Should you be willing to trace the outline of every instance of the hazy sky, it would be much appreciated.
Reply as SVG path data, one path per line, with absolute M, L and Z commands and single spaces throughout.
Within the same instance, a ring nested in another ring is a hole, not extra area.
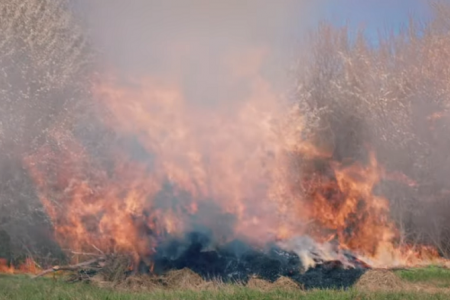
M 85 6 L 98 41 L 109 50 L 108 56 L 114 56 L 114 60 L 129 64 L 135 61 L 134 65 L 142 65 L 144 55 L 146 59 L 154 58 L 153 67 L 161 63 L 161 48 L 164 55 L 176 48 L 176 56 L 180 57 L 181 48 L 187 48 L 187 42 L 197 45 L 206 44 L 209 54 L 217 49 L 246 45 L 257 46 L 267 43 L 271 47 L 281 47 L 285 56 L 286 42 L 291 42 L 302 38 L 305 29 L 314 29 L 319 21 L 330 21 L 337 25 L 347 24 L 352 28 L 364 27 L 368 37 L 376 39 L 379 30 L 398 30 L 402 24 L 407 23 L 409 15 L 425 20 L 429 15 L 427 0 L 243 0 L 212 1 L 206 0 L 135 0 L 128 2 L 120 0 L 77 0 Z M 201 54 L 200 59 L 205 61 L 205 55 Z
M 402 23 L 406 23 L 410 14 L 424 20 L 428 15 L 426 0 L 222 0 L 135 0 L 131 1 L 115 0 L 78 0 L 77 3 L 84 7 L 92 35 L 96 44 L 102 49 L 103 57 L 109 64 L 126 72 L 141 73 L 162 79 L 179 82 L 188 98 L 199 99 L 214 103 L 220 102 L 222 98 L 230 99 L 230 91 L 240 91 L 245 90 L 242 77 L 232 82 L 232 72 L 236 73 L 236 66 L 240 69 L 255 69 L 251 73 L 268 75 L 273 85 L 284 85 L 287 68 L 291 65 L 297 51 L 296 42 L 301 42 L 305 30 L 314 29 L 319 21 L 330 21 L 337 25 L 349 24 L 351 28 L 366 27 L 368 37 L 376 39 L 378 29 L 399 28 Z
M 378 30 L 391 29 L 398 30 L 402 24 L 408 23 L 409 15 L 425 21 L 430 15 L 429 7 L 426 0 L 323 0 L 323 5 L 320 6 L 319 11 L 320 20 L 327 20 L 340 25 L 348 24 L 350 27 L 355 28 L 362 26 L 366 29 L 367 35 L 372 38 L 376 38 Z

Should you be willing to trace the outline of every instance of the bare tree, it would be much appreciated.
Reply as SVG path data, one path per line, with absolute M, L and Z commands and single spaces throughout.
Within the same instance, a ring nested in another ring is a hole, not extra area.
M 39 244 L 45 248 L 41 240 L 48 240 L 40 229 L 45 227 L 46 218 L 37 198 L 32 184 L 22 162 L 23 158 L 45 141 L 48 129 L 57 122 L 68 125 L 83 103 L 82 99 L 86 97 L 86 81 L 92 57 L 86 37 L 79 21 L 75 18 L 68 0 L 4 0 L 0 5 L 0 158 L 1 177 L 0 182 L 0 228 L 6 230 L 11 237 L 11 243 L 16 247 L 31 249 Z
M 332 152 L 335 159 L 364 159 L 365 148 L 368 144 L 376 151 L 379 161 L 390 171 L 399 173 L 418 184 L 413 187 L 397 182 L 386 182 L 383 186 L 384 194 L 391 200 L 392 216 L 398 223 L 405 240 L 434 244 L 444 253 L 449 254 L 450 210 L 444 208 L 449 201 L 450 159 L 449 155 L 450 139 L 447 132 L 450 124 L 449 108 L 450 104 L 450 70 L 448 63 L 450 56 L 450 6 L 446 2 L 436 1 L 432 3 L 435 18 L 425 25 L 412 20 L 400 34 L 381 37 L 377 46 L 370 45 L 361 32 L 352 37 L 346 28 L 337 29 L 330 25 L 323 24 L 312 36 L 310 54 L 301 64 L 299 71 L 296 97 L 305 113 L 311 120 L 309 129 L 324 148 Z

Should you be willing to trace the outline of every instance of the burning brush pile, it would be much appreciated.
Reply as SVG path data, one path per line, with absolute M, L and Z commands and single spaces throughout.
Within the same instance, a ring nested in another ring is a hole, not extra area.
M 142 281 L 144 287 L 148 287 L 149 284 L 155 288 L 163 288 L 186 287 L 186 282 L 193 288 L 207 288 L 226 283 L 243 284 L 256 288 L 272 287 L 276 288 L 283 284 L 297 289 L 302 288 L 344 288 L 352 286 L 370 267 L 349 253 L 345 253 L 345 261 L 354 264 L 350 267 L 345 265 L 339 260 L 325 260 L 311 248 L 311 254 L 314 258 L 315 266 L 307 269 L 296 253 L 287 251 L 275 245 L 268 246 L 264 249 L 254 248 L 238 240 L 233 241 L 225 245 L 214 248 L 208 248 L 208 236 L 197 233 L 188 234 L 189 240 L 175 240 L 157 250 L 156 254 L 152 259 L 151 270 L 142 260 L 136 265 L 130 255 L 122 254 L 97 255 L 93 258 L 74 265 L 62 266 L 56 266 L 38 273 L 36 277 L 44 276 L 51 273 L 61 271 L 69 271 L 66 276 L 68 281 L 89 281 L 106 286 L 125 287 L 129 284 L 133 285 Z
M 364 136 L 365 123 L 349 113 L 350 109 L 361 109 L 370 97 L 352 98 L 354 93 L 343 94 L 344 87 L 358 87 L 360 75 L 351 69 L 357 62 L 336 69 L 347 71 L 330 84 L 328 78 L 316 89 L 322 77 L 314 73 L 305 82 L 317 77 L 308 90 L 299 88 L 300 101 L 293 103 L 282 97 L 261 70 L 269 52 L 255 46 L 214 58 L 224 64 L 227 92 L 217 96 L 215 91 L 208 96 L 228 99 L 206 105 L 188 93 L 178 77 L 107 69 L 97 61 L 95 74 L 86 68 L 74 75 L 53 78 L 68 78 L 55 97 L 59 99 L 70 90 L 84 90 L 79 86 L 73 87 L 69 84 L 82 76 L 88 91 L 75 93 L 57 113 L 53 114 L 56 104 L 50 102 L 50 119 L 33 145 L 16 156 L 32 186 L 33 196 L 39 199 L 53 230 L 52 238 L 66 255 L 66 262 L 48 269 L 28 261 L 23 270 L 42 269 L 38 276 L 67 271 L 71 281 L 87 280 L 117 285 L 140 284 L 152 287 L 172 287 L 182 284 L 201 287 L 221 282 L 237 282 L 255 286 L 265 285 L 313 288 L 320 287 L 350 287 L 370 268 L 387 268 L 446 262 L 436 249 L 421 243 L 412 247 L 391 216 L 390 203 L 379 186 L 387 183 L 404 190 L 413 185 L 407 175 L 384 169 L 377 159 L 378 145 L 367 148 L 364 137 L 356 144 L 350 142 L 354 136 Z M 358 101 L 358 105 L 324 105 L 330 87 L 340 86 L 331 96 Z M 8 262 L 0 263 L 0 271 L 15 272 Z M 387 79 L 387 83 L 374 86 L 388 89 L 393 80 Z M 324 34 L 324 46 L 334 46 L 325 39 L 333 35 Z M 78 33 L 71 46 L 81 44 Z M 51 1 L 46 1 L 36 11 L 44 10 Z M 351 51 L 362 51 L 367 48 L 357 45 Z M 80 59 L 84 54 L 80 50 L 73 59 Z M 386 128 L 377 128 L 384 139 Z M 315 124 L 312 112 L 321 120 Z M 65 9 L 66 5 L 57 5 L 55 9 Z M 341 57 L 342 65 L 350 60 Z M 11 19 L 19 14 L 9 12 Z M 52 82 L 49 94 L 57 84 Z M 29 5 L 42 3 L 30 0 Z M 358 91 L 371 89 L 362 86 Z
M 39 190 L 40 198 L 53 223 L 56 238 L 61 246 L 80 257 L 98 254 L 99 258 L 64 267 L 55 267 L 40 274 L 63 270 L 76 270 L 73 280 L 102 276 L 103 281 L 122 281 L 131 276 L 147 274 L 164 286 L 167 274 L 175 270 L 189 269 L 205 280 L 219 280 L 225 282 L 254 282 L 253 276 L 272 282 L 286 277 L 306 287 L 350 287 L 368 268 L 412 265 L 439 260 L 437 252 L 427 247 L 412 248 L 399 244 L 399 234 L 390 218 L 388 201 L 375 193 L 376 186 L 385 172 L 378 164 L 374 154 L 368 154 L 364 162 L 338 163 L 327 153 L 310 142 L 302 132 L 303 122 L 299 110 L 282 109 L 269 89 L 256 89 L 249 99 L 235 108 L 239 113 L 228 115 L 186 105 L 182 94 L 173 86 L 161 86 L 150 79 L 125 83 L 113 80 L 106 82 L 104 78 L 93 87 L 93 97 L 101 109 L 103 126 L 115 133 L 99 157 L 94 154 L 95 147 L 87 143 L 86 132 L 70 133 L 52 129 L 49 142 L 24 160 Z

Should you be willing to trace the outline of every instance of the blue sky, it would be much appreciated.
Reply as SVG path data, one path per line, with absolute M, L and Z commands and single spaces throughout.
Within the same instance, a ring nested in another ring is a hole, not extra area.
M 350 27 L 356 29 L 363 25 L 365 29 L 368 37 L 376 39 L 378 35 L 378 30 L 382 31 L 391 29 L 396 31 L 404 24 L 408 22 L 409 15 L 422 20 L 429 19 L 430 15 L 429 7 L 426 0 L 322 0 L 324 4 L 320 6 L 319 19 L 331 21 L 333 24 L 342 25 L 346 24 Z

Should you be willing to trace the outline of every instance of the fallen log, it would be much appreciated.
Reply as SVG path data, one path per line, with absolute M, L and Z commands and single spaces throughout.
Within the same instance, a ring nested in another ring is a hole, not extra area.
M 32 277 L 32 279 L 33 279 L 44 276 L 51 273 L 59 271 L 75 271 L 88 266 L 98 263 L 104 262 L 106 259 L 106 257 L 99 257 L 94 259 L 93 259 L 77 264 L 73 265 L 61 266 L 53 266 L 52 268 L 45 270 L 38 274 Z

